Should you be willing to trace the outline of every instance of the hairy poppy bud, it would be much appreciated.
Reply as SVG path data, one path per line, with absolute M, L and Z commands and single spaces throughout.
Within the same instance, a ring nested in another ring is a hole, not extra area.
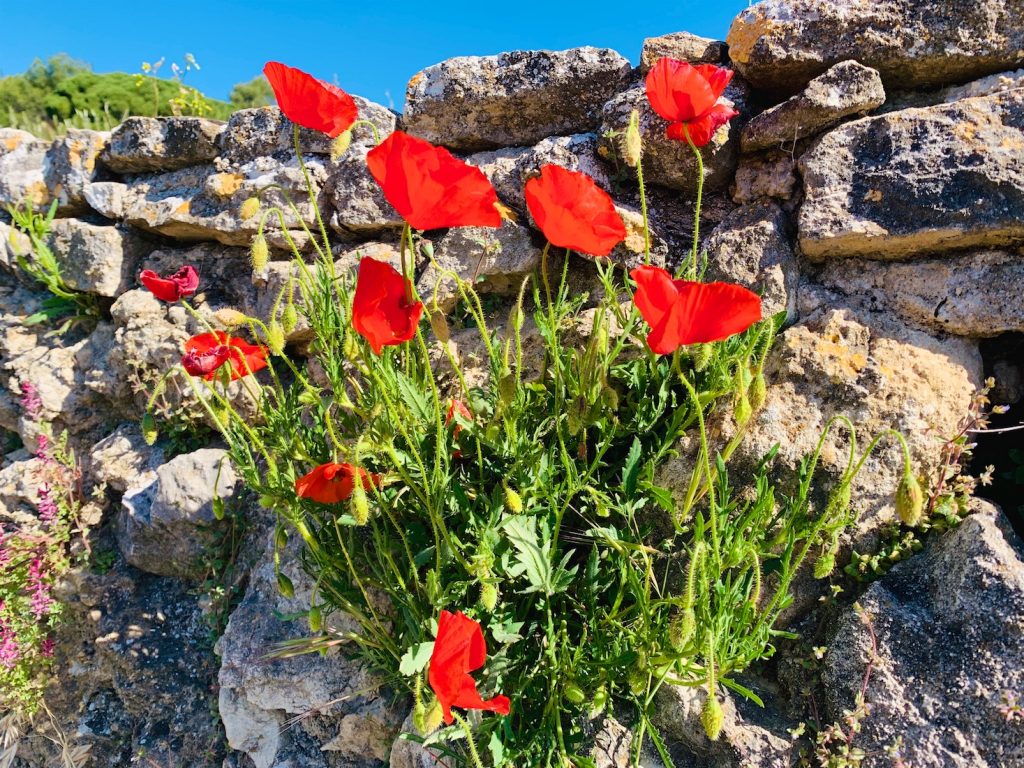
M 575 705 L 582 705 L 586 700 L 586 696 L 584 691 L 578 684 L 573 681 L 567 681 L 563 687 L 563 695 L 566 700 Z
M 481 586 L 480 596 L 479 601 L 482 608 L 489 612 L 493 612 L 496 608 L 498 597 L 498 590 L 496 585 L 490 582 L 484 582 Z
M 734 417 L 738 426 L 743 427 L 748 423 L 752 415 L 752 409 L 750 401 L 745 393 L 742 393 L 739 398 L 734 410 Z
M 516 490 L 506 485 L 505 488 L 505 506 L 512 514 L 522 514 L 524 507 L 522 497 Z
M 336 161 L 347 151 L 351 144 L 353 132 L 351 128 L 340 133 L 331 143 L 330 148 L 330 156 L 332 161 Z
M 668 632 L 669 640 L 674 650 L 681 653 L 695 633 L 696 625 L 695 613 L 692 607 L 688 607 L 680 610 L 673 618 L 669 626 Z
M 440 725 L 443 715 L 440 703 L 435 699 L 429 707 L 420 702 L 414 707 L 413 720 L 414 726 L 421 735 L 425 736 L 433 732 Z
M 722 729 L 724 718 L 724 713 L 720 703 L 715 695 L 709 695 L 705 702 L 704 706 L 701 713 L 701 720 L 706 734 L 710 740 L 717 741 L 720 735 Z
M 434 247 L 432 241 L 426 239 L 422 239 L 419 244 L 420 251 L 423 256 L 428 259 L 432 259 L 434 255 Z
M 698 372 L 705 370 L 711 362 L 714 351 L 713 346 L 709 343 L 701 343 L 693 345 L 691 352 L 694 368 Z
M 261 231 L 255 237 L 252 243 L 250 253 L 252 268 L 254 272 L 261 273 L 266 269 L 269 259 L 269 248 L 266 239 Z
M 219 496 L 215 496 L 212 500 L 212 510 L 215 520 L 223 520 L 225 515 L 225 504 L 223 498 Z
M 250 219 L 258 213 L 260 205 L 260 200 L 256 197 L 250 197 L 243 202 L 239 210 L 239 218 L 244 221 Z
M 285 598 L 290 598 L 294 597 L 294 585 L 288 576 L 282 572 L 277 572 L 277 583 L 279 591 Z
M 631 114 L 628 126 L 622 140 L 622 151 L 624 160 L 629 167 L 635 168 L 639 165 L 642 155 L 642 140 L 639 125 L 639 114 L 638 110 L 634 109 Z
M 749 390 L 749 397 L 751 406 L 755 410 L 759 410 L 765 403 L 767 394 L 766 387 L 766 381 L 763 373 L 759 371 L 754 377 Z
M 286 529 L 282 526 L 277 529 L 275 536 L 275 548 L 278 550 L 282 550 L 286 547 L 288 540 L 288 534 Z M 271 505 L 263 505 L 267 507 Z
M 602 684 L 594 693 L 591 700 L 591 717 L 595 716 L 603 711 L 607 705 L 608 701 L 608 691 L 606 686 Z
M 283 327 L 277 320 L 271 321 L 267 329 L 267 343 L 273 353 L 280 356 L 283 353 L 285 344 L 285 333 Z
M 517 393 L 518 387 L 518 376 L 512 372 L 508 372 L 500 378 L 498 386 L 500 403 L 507 405 L 513 402 Z
M 292 332 L 298 324 L 298 314 L 293 301 L 289 300 L 283 311 L 281 320 L 283 328 L 286 334 Z
M 351 361 L 355 361 L 359 356 L 359 348 L 354 333 L 348 332 L 345 337 L 342 350 L 345 357 Z
M 443 344 L 448 342 L 450 338 L 450 330 L 445 315 L 439 310 L 428 312 L 428 319 L 436 338 Z
M 142 418 L 141 429 L 144 440 L 147 445 L 151 446 L 155 443 L 158 436 L 158 430 L 155 418 L 150 412 L 146 412 Z
M 627 682 L 632 693 L 638 696 L 646 692 L 648 683 L 648 676 L 647 672 L 648 660 L 645 654 L 641 654 L 637 660 L 629 670 L 627 674 Z
M 247 321 L 248 317 L 243 313 L 234 309 L 228 308 L 223 308 L 214 313 L 214 318 L 222 325 L 228 328 L 232 328 L 241 325 Z
M 351 499 L 351 511 L 356 523 L 361 526 L 367 523 L 369 516 L 369 506 L 366 493 L 361 482 L 354 482 Z
M 321 630 L 323 625 L 322 620 L 322 612 L 319 606 L 315 605 L 311 605 L 308 615 L 308 623 L 311 631 L 318 634 Z
M 923 511 L 923 492 L 917 479 L 907 466 L 897 489 L 895 502 L 897 515 L 903 523 L 909 526 L 916 526 L 920 521 Z

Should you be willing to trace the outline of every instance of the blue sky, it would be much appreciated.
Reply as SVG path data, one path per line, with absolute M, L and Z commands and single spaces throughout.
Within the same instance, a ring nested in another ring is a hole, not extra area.
M 4 31 L 0 45 L 0 76 L 24 71 L 35 58 L 62 52 L 91 63 L 95 71 L 137 71 L 142 62 L 167 57 L 166 74 L 171 61 L 183 62 L 186 51 L 195 55 L 202 69 L 189 75 L 189 81 L 212 97 L 225 98 L 234 83 L 253 78 L 266 60 L 277 59 L 304 69 L 351 92 L 401 109 L 406 81 L 421 68 L 456 55 L 484 55 L 512 49 L 559 48 L 588 45 L 613 47 L 636 64 L 643 38 L 683 30 L 723 40 L 732 18 L 749 3 L 745 0 L 690 0 L 557 3 L 547 0 L 452 2 L 367 0 L 343 3 L 324 0 L 296 0 L 292 2 L 156 0 L 129 3 L 122 0 L 51 0 L 42 4 L 3 0 Z

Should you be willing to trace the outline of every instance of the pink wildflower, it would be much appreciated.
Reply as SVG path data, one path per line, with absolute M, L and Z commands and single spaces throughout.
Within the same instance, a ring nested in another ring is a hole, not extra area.
M 10 669 L 16 664 L 22 654 L 16 638 L 7 625 L 2 616 L 5 605 L 3 601 L 0 601 L 0 665 Z
M 20 403 L 26 415 L 34 421 L 38 421 L 41 415 L 43 405 L 37 389 L 29 382 L 25 382 L 21 384 L 22 395 Z
M 43 656 L 47 658 L 52 657 L 54 653 L 55 643 L 54 639 L 51 637 L 47 637 L 41 642 L 40 651 Z
M 5 544 L 5 535 L 2 526 L 0 526 L 0 567 L 6 566 L 10 560 L 10 554 L 7 550 Z M 2 606 L 2 602 L 0 602 L 0 606 Z
M 29 567 L 29 587 L 32 591 L 31 609 L 37 620 L 48 614 L 54 602 L 49 594 L 48 587 L 43 578 L 43 565 L 41 559 L 37 557 L 31 563 Z
M 58 517 L 59 513 L 59 509 L 57 504 L 52 497 L 49 485 L 45 483 L 38 489 L 38 496 L 37 509 L 40 520 L 46 524 L 52 524 Z

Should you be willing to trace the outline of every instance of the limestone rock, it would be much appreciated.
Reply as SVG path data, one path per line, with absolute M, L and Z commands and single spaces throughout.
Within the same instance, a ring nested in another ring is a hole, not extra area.
M 136 232 L 107 224 L 97 224 L 83 219 L 70 218 L 53 220 L 48 243 L 60 266 L 63 278 L 72 289 L 112 298 L 136 285 L 138 263 L 148 249 L 148 245 Z
M 17 256 L 31 253 L 31 240 L 22 232 L 12 225 L 0 220 L 0 266 L 11 271 L 17 269 Z
M 64 214 L 85 211 L 88 207 L 85 195 L 86 187 L 94 181 L 102 179 L 104 170 L 97 164 L 98 157 L 110 138 L 110 133 L 80 129 L 69 129 L 67 134 L 55 140 L 45 154 L 43 166 L 43 177 L 51 198 L 59 201 L 58 213 Z
M 400 231 L 405 222 L 386 199 L 380 187 L 367 169 L 366 156 L 372 145 L 364 143 L 354 143 L 345 154 L 327 166 L 327 180 L 325 186 L 325 196 L 330 205 L 330 227 L 337 232 L 362 237 L 375 236 L 391 231 Z
M 642 47 L 640 63 L 641 72 L 646 74 L 661 57 L 668 57 L 695 64 L 701 63 L 724 64 L 727 60 L 727 46 L 724 42 L 702 37 L 683 31 L 645 39 Z
M 773 203 L 759 203 L 739 208 L 725 218 L 712 234 L 707 242 L 708 260 L 708 279 L 737 283 L 761 294 L 763 314 L 768 316 L 785 311 L 789 321 L 795 319 L 799 273 L 797 261 L 789 240 L 787 218 L 781 209 Z
M 889 308 L 913 324 L 934 331 L 969 337 L 989 337 L 1008 332 L 1024 332 L 1024 253 L 992 251 L 972 253 L 939 259 L 892 263 L 875 262 L 859 259 L 827 263 L 819 279 L 825 285 L 869 306 Z
M 735 19 L 727 37 L 730 59 L 755 87 L 793 91 L 835 63 L 852 58 L 879 71 L 888 87 L 922 88 L 961 82 L 1018 66 L 1024 58 L 1024 28 L 1020 23 L 1024 8 L 1020 0 L 985 0 L 980 3 L 963 0 L 882 0 L 875 2 L 844 0 L 826 4 L 817 0 L 764 0 L 742 11 Z
M 377 690 L 380 682 L 356 662 L 345 659 L 335 648 L 324 656 L 312 653 L 285 658 L 266 659 L 266 654 L 278 643 L 310 634 L 307 625 L 281 621 L 277 615 L 292 615 L 309 610 L 314 584 L 302 571 L 293 545 L 281 554 L 281 571 L 291 579 L 295 589 L 294 597 L 286 598 L 278 592 L 274 568 L 272 536 L 268 536 L 265 554 L 252 572 L 246 596 L 232 614 L 227 629 L 216 645 L 221 659 L 219 707 L 229 746 L 247 754 L 257 768 L 291 764 L 319 768 L 338 765 L 327 753 L 363 759 L 351 765 L 382 765 L 404 715 L 386 693 L 358 693 Z M 300 714 L 304 716 L 291 730 L 283 726 L 290 717 Z M 369 753 L 359 756 L 357 750 L 366 748 Z M 346 618 L 330 619 L 345 623 Z
M 430 67 L 413 76 L 408 85 L 403 120 L 404 129 L 429 141 L 463 151 L 471 151 L 533 144 L 548 136 L 587 132 L 599 122 L 602 105 L 626 84 L 632 68 L 625 58 L 610 49 L 583 47 L 560 51 L 513 51 L 494 56 L 454 58 Z
M 980 510 L 930 545 L 922 554 L 897 565 L 858 600 L 871 619 L 878 639 L 878 653 L 866 693 L 871 713 L 864 719 L 855 744 L 869 754 L 883 754 L 885 748 L 900 740 L 899 756 L 907 764 L 927 768 L 1022 764 L 1024 755 L 1019 722 L 1006 714 L 1006 708 L 1017 703 L 1024 684 L 1024 591 L 1024 547 L 1001 512 L 991 504 L 982 504 Z M 870 652 L 870 635 L 859 615 L 849 609 L 839 619 L 827 644 L 824 673 L 827 718 L 841 720 L 844 709 L 853 709 L 855 693 L 860 690 Z
M 742 205 L 764 198 L 787 201 L 793 198 L 797 185 L 796 169 L 797 165 L 793 155 L 784 151 L 769 152 L 742 156 L 737 167 L 731 191 L 733 201 Z
M 856 121 L 830 132 L 800 160 L 806 198 L 799 216 L 800 244 L 803 253 L 814 261 L 853 255 L 884 260 L 972 247 L 997 247 L 1024 242 L 1024 91 L 1015 91 L 928 108 L 909 110 Z
M 193 579 L 201 577 L 206 569 L 205 560 L 212 545 L 217 524 L 213 511 L 213 498 L 228 499 L 234 491 L 238 480 L 224 450 L 205 448 L 192 453 L 179 455 L 159 467 L 150 483 L 133 484 L 124 495 L 123 508 L 117 520 L 117 536 L 119 548 L 127 561 L 136 567 L 149 573 Z
M 267 106 L 240 110 L 232 114 L 218 141 L 223 156 L 235 162 L 243 163 L 262 156 L 294 156 L 294 124 L 285 117 L 278 107 Z M 395 129 L 397 117 L 390 109 L 358 96 L 353 96 L 361 120 L 367 120 L 376 126 L 382 138 Z M 299 143 L 304 154 L 330 155 L 332 141 L 325 133 L 300 127 Z M 373 141 L 373 134 L 369 126 L 361 125 L 353 129 L 353 145 L 368 144 Z
M 932 106 L 945 103 L 951 103 L 965 99 L 986 96 L 1024 88 L 1024 68 L 1013 71 L 1003 72 L 981 78 L 962 85 L 951 86 L 934 91 L 908 91 L 900 92 L 889 98 L 879 111 L 885 113 L 910 108 Z
M 643 167 L 646 182 L 690 193 L 696 192 L 698 175 L 696 159 L 690 146 L 685 142 L 668 139 L 665 134 L 668 123 L 653 111 L 647 99 L 644 85 L 641 83 L 615 96 L 605 104 L 602 115 L 601 140 L 602 155 L 615 159 L 621 169 L 626 167 L 619 142 L 605 137 L 611 131 L 625 132 L 632 110 L 637 109 L 640 115 L 640 128 L 644 146 Z M 704 165 L 705 193 L 724 189 L 728 186 L 737 162 L 738 126 L 735 118 L 729 125 L 721 127 L 708 145 L 701 149 Z M 748 94 L 746 85 L 735 77 L 723 96 L 740 111 L 744 110 Z
M 464 227 L 451 229 L 434 244 L 434 263 L 428 264 L 417 282 L 417 289 L 429 308 L 434 306 L 435 290 L 437 302 L 443 312 L 450 312 L 460 298 L 454 280 L 444 272 L 453 272 L 481 293 L 516 294 L 523 279 L 540 264 L 541 251 L 526 227 L 505 221 L 500 228 Z
M 811 81 L 805 89 L 788 100 L 757 115 L 744 126 L 741 132 L 741 149 L 745 152 L 778 147 L 822 132 L 836 125 L 846 117 L 865 113 L 881 105 L 885 100 L 885 91 L 877 71 L 850 60 L 835 65 Z
M 88 457 L 89 474 L 97 485 L 102 484 L 120 493 L 126 492 L 130 486 L 147 486 L 156 479 L 155 470 L 164 463 L 163 453 L 160 448 L 147 445 L 137 424 L 129 423 L 121 425 L 111 434 L 96 443 Z
M 197 117 L 129 117 L 112 132 L 108 147 L 101 157 L 103 164 L 117 173 L 132 173 L 173 170 L 209 162 L 217 156 L 217 137 L 224 129 L 223 122 Z
M 27 202 L 37 209 L 42 209 L 51 202 L 51 196 L 43 176 L 43 166 L 50 144 L 37 138 L 26 131 L 10 128 L 0 128 L 0 210 L 8 205 L 20 206 Z
M 96 212 L 109 219 L 118 220 L 124 218 L 124 199 L 127 187 L 123 182 L 113 181 L 94 181 L 84 186 L 82 195 L 86 204 Z

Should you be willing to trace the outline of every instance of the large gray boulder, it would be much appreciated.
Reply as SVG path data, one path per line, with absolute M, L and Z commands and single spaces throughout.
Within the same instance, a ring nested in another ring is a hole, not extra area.
M 52 198 L 43 176 L 43 167 L 50 144 L 34 137 L 30 132 L 11 128 L 0 128 L 0 210 L 8 206 L 20 206 L 27 203 L 38 209 L 44 208 L 50 203 Z
M 837 0 L 764 0 L 742 11 L 733 22 L 727 38 L 731 61 L 755 87 L 794 91 L 835 63 L 852 58 L 879 71 L 887 86 L 902 88 L 931 87 L 961 82 L 1017 66 L 1024 58 L 1024 2 L 1018 0 Z
M 645 39 L 642 46 L 640 65 L 641 72 L 646 74 L 660 58 L 667 57 L 695 64 L 704 63 L 721 64 L 727 62 L 727 47 L 724 42 L 698 36 L 688 32 L 682 31 Z
M 112 132 L 108 146 L 101 157 L 103 164 L 117 173 L 132 173 L 173 170 L 212 161 L 217 155 L 217 137 L 225 128 L 223 122 L 197 117 L 129 117 Z
M 433 142 L 464 151 L 471 151 L 533 144 L 546 137 L 585 132 L 594 128 L 599 121 L 602 105 L 626 85 L 632 69 L 627 59 L 609 49 L 583 47 L 560 51 L 513 51 L 494 56 L 453 58 L 416 73 L 409 82 L 402 122 L 404 130 Z
M 93 181 L 101 180 L 105 174 L 97 161 L 111 135 L 107 132 L 77 129 L 69 129 L 67 134 L 55 140 L 47 151 L 44 158 L 43 171 L 44 180 L 51 197 L 59 201 L 59 214 L 78 213 L 87 210 L 86 189 Z
M 846 117 L 865 113 L 881 105 L 885 100 L 885 91 L 877 71 L 851 60 L 837 64 L 810 82 L 805 89 L 788 100 L 757 115 L 744 126 L 741 132 L 741 147 L 744 152 L 780 147 L 817 134 L 836 125 Z
M 96 294 L 103 297 L 114 298 L 137 284 L 137 266 L 150 247 L 136 231 L 104 223 L 96 223 L 76 218 L 53 219 L 48 243 L 60 267 L 63 279 L 72 289 Z
M 998 247 L 1024 242 L 1024 91 L 1017 90 L 923 109 L 911 109 L 849 123 L 829 133 L 800 160 L 806 198 L 799 215 L 799 239 L 802 252 L 814 261 L 855 255 L 873 259 L 894 259 L 955 249 Z
M 903 764 L 923 768 L 1024 765 L 1024 747 L 1019 719 L 1011 715 L 1024 687 L 1024 547 L 998 508 L 982 502 L 981 509 L 934 543 L 924 553 L 898 565 L 868 589 L 858 601 L 871 620 L 878 647 L 872 652 L 870 633 L 859 615 L 850 608 L 840 617 L 828 639 L 823 672 L 826 718 L 839 721 L 852 709 L 870 662 L 873 666 L 865 697 L 870 709 L 855 739 L 855 746 L 876 757 L 865 765 L 885 765 L 884 750 L 897 742 Z

